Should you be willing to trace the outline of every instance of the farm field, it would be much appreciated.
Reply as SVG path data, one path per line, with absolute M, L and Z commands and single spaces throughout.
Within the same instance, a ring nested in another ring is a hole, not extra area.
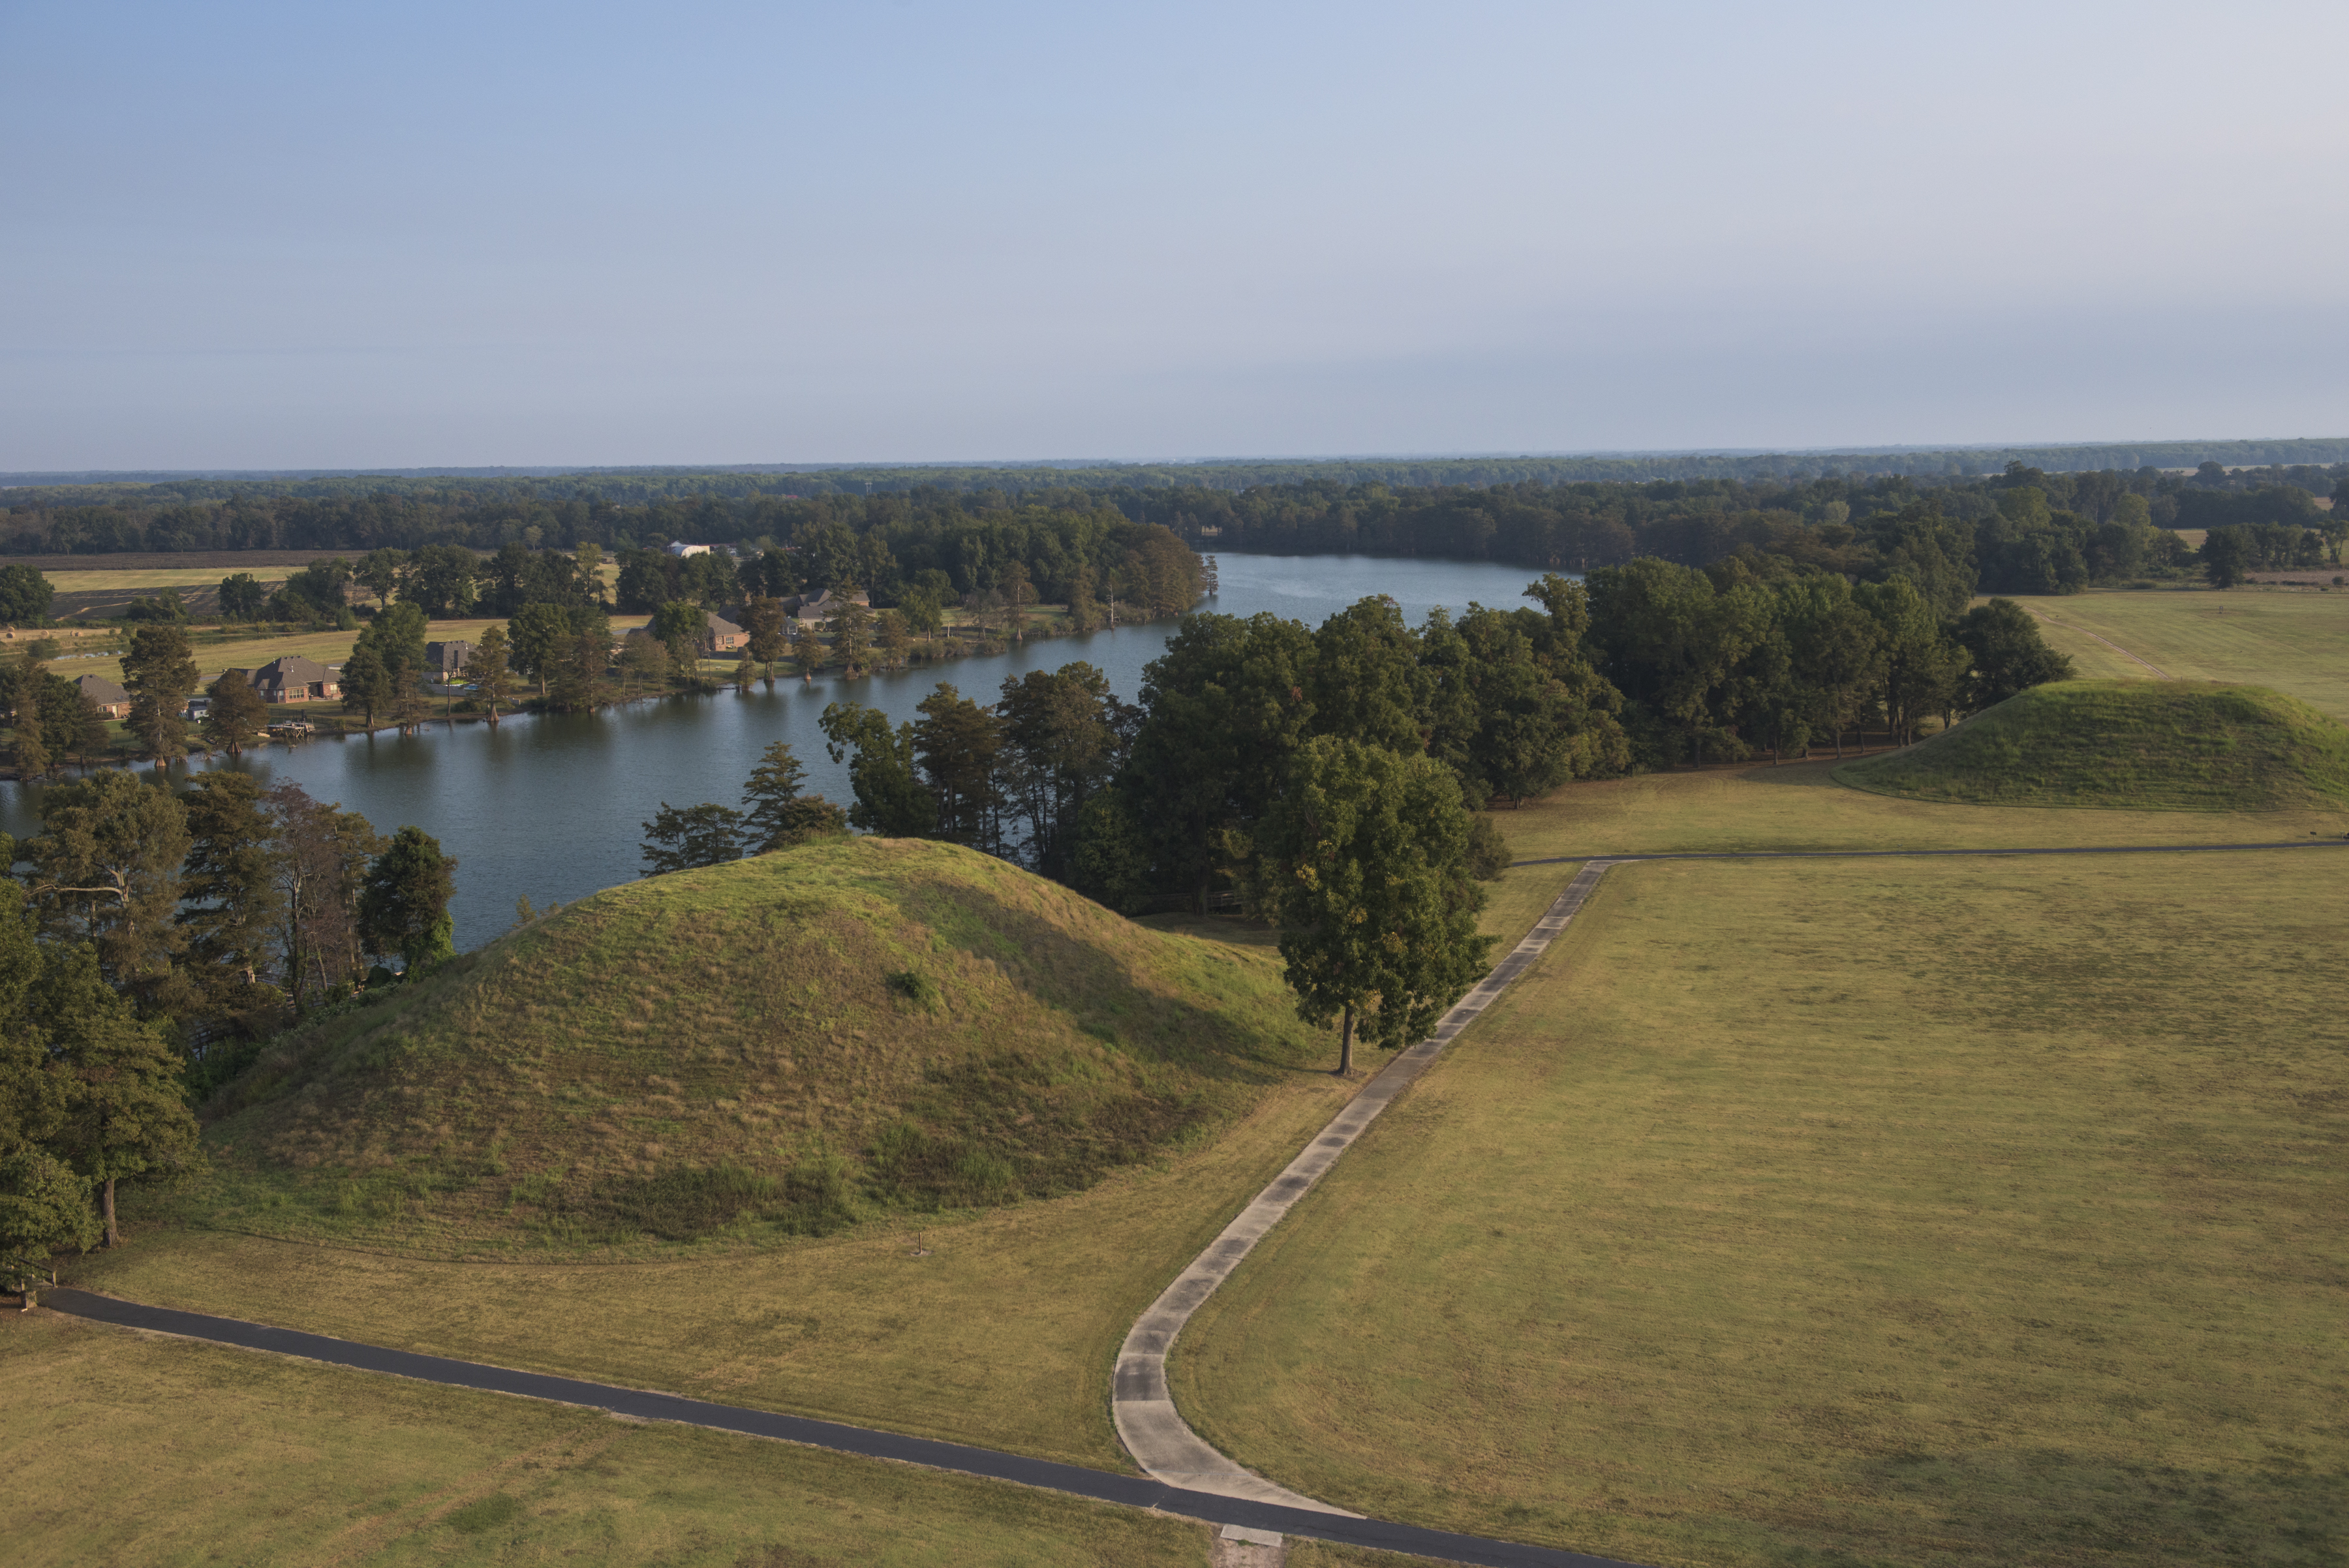
M 2247 682 L 2271 686 L 2339 719 L 2349 721 L 2349 594 L 2251 590 L 2109 593 L 2020 599 L 2041 621 L 2049 644 L 2074 657 L 2083 678 L 2151 679 L 2153 672 L 2095 639 L 2099 636 L 2176 680 Z
M 1611 871 L 1581 920 L 1349 1155 L 1195 1320 L 1174 1360 L 1176 1397 L 1205 1437 L 1273 1480 L 1343 1506 L 1657 1563 L 2333 1563 L 2349 1537 L 2349 1360 L 2337 1324 L 2349 1214 L 2348 1028 L 2330 995 L 2344 851 L 2216 857 L 1631 866 Z
M 9 1474 L 11 1557 L 25 1563 L 476 1564 L 584 1560 L 732 1568 L 836 1568 L 844 1564 L 1136 1564 L 1204 1568 L 1211 1553 L 1208 1526 L 1013 1486 L 681 1427 L 618 1421 L 599 1412 L 431 1386 L 100 1326 L 47 1312 L 0 1314 L 0 1376 L 18 1396 L 0 1433 L 0 1463 Z M 103 1474 L 105 1503 L 92 1506 L 91 1477 Z

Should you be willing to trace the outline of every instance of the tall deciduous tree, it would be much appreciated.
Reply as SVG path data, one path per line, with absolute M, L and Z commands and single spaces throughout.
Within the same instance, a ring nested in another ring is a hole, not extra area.
M 825 649 L 815 623 L 794 618 L 789 634 L 792 656 L 804 680 L 811 680 L 825 660 Z
M 744 607 L 748 653 L 764 667 L 764 676 L 771 688 L 774 680 L 773 666 L 785 656 L 788 650 L 783 607 L 771 591 L 749 599 Z
M 1143 674 L 1141 703 L 1147 716 L 1136 736 L 1123 794 L 1126 810 L 1103 814 L 1100 825 L 1135 825 L 1146 836 L 1155 888 L 1183 891 L 1203 913 L 1216 877 L 1230 857 L 1231 833 L 1245 833 L 1260 819 L 1279 789 L 1289 754 L 1311 728 L 1314 711 L 1304 690 L 1315 650 L 1311 633 L 1297 623 L 1265 614 L 1245 620 L 1217 614 L 1188 616 Z M 1131 847 L 1116 852 L 1121 861 L 1132 859 Z
M 1354 1037 L 1393 1049 L 1423 1038 L 1483 971 L 1489 940 L 1476 930 L 1476 914 L 1484 900 L 1468 867 L 1471 821 L 1450 772 L 1426 756 L 1405 756 L 1338 737 L 1316 737 L 1292 755 L 1286 790 L 1259 832 L 1262 885 L 1280 933 L 1279 947 L 1302 1018 L 1316 1024 L 1340 1020 L 1340 1075 L 1350 1073 Z
M 936 803 L 937 836 L 991 853 L 1000 846 L 1002 798 L 997 784 L 997 760 L 1003 744 L 1003 723 L 998 714 L 962 696 L 952 685 L 942 683 L 916 707 L 922 717 L 914 724 L 914 746 L 929 795 Z
M 208 742 L 235 757 L 246 747 L 261 744 L 267 735 L 267 705 L 243 675 L 231 670 L 217 678 L 206 690 L 211 700 L 202 724 Z
M 1123 765 L 1141 711 L 1116 700 L 1105 675 L 1091 664 L 1074 661 L 1053 672 L 1035 671 L 1004 680 L 999 709 L 1008 761 L 1003 788 L 1013 809 L 1026 821 L 1025 859 L 1040 873 L 1066 881 L 1073 872 L 1078 825 L 1089 802 Z
M 847 762 L 854 801 L 847 815 L 851 825 L 863 831 L 888 837 L 929 836 L 936 830 L 937 805 L 916 774 L 915 727 L 909 722 L 892 728 L 880 711 L 848 702 L 829 703 L 819 720 L 832 761 Z
M 1913 582 L 1898 576 L 1878 584 L 1861 584 L 1855 591 L 1855 601 L 1877 620 L 1884 656 L 1879 670 L 1884 714 L 1898 742 L 1914 741 L 1920 720 L 1953 705 L 1965 666 L 1965 656 L 1945 632 L 1933 607 Z
M 550 602 L 523 605 L 511 616 L 508 625 L 512 666 L 539 683 L 541 700 L 547 698 L 550 682 L 574 637 L 571 615 L 564 607 Z
M 454 956 L 453 920 L 448 909 L 454 892 L 458 860 L 444 854 L 436 839 L 410 825 L 398 829 L 388 845 L 369 863 L 358 896 L 358 916 L 361 941 L 367 950 L 379 954 L 398 953 L 411 975 Z
M 853 676 L 863 673 L 869 660 L 872 645 L 873 618 L 867 607 L 852 600 L 843 604 L 833 618 L 834 650 L 842 661 L 844 674 Z
M 341 668 L 339 677 L 344 711 L 361 714 L 365 727 L 371 732 L 375 729 L 378 713 L 390 710 L 397 696 L 394 676 L 377 649 L 363 644 L 356 646 Z
M 492 626 L 486 628 L 471 649 L 462 673 L 474 689 L 477 701 L 487 703 L 491 723 L 497 723 L 501 709 L 511 704 L 513 682 L 510 663 L 511 643 L 503 627 Z
M 2038 684 L 2075 679 L 2073 660 L 2047 646 L 2037 622 L 2021 605 L 2011 599 L 1997 597 L 1971 609 L 1955 627 L 1955 639 L 1965 651 L 1969 665 L 1962 693 L 1968 711 L 1980 711 Z
M 315 999 L 325 1000 L 343 992 L 359 975 L 363 953 L 357 923 L 359 892 L 368 862 L 386 846 L 363 815 L 316 801 L 297 784 L 288 783 L 266 791 L 263 798 L 274 829 L 272 865 L 281 901 L 282 939 L 286 990 L 300 1012 Z

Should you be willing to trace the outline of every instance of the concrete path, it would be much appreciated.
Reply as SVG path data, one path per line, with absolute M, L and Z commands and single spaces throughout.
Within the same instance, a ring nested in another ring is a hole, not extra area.
M 370 1345 L 233 1319 L 136 1303 L 72 1288 L 44 1290 L 44 1307 L 93 1321 L 451 1386 L 564 1403 L 638 1420 L 673 1422 L 987 1478 L 1235 1527 L 1249 1541 L 1268 1534 L 1294 1534 L 1367 1548 L 1494 1568 L 1626 1568 L 1630 1565 L 1578 1553 L 1178 1489 L 1159 1481 L 837 1423 L 714 1404 L 656 1391 L 640 1390 Z
M 1184 1420 L 1172 1400 L 1165 1378 L 1165 1356 L 1192 1314 L 1401 1092 L 1420 1075 L 1460 1033 L 1543 952 L 1578 911 L 1612 861 L 1594 860 L 1586 865 L 1524 940 L 1443 1019 L 1433 1036 L 1404 1051 L 1378 1075 L 1158 1297 L 1133 1327 L 1121 1348 L 1113 1383 L 1112 1413 L 1121 1439 L 1145 1473 L 1171 1487 L 1339 1515 L 1342 1511 L 1288 1490 L 1247 1470 L 1206 1444 Z

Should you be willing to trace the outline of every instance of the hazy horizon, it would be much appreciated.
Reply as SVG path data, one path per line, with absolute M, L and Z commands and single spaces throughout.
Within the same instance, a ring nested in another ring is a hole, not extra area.
M 448 5 L 360 14 L 245 0 L 198 11 L 136 0 L 113 8 L 0 8 L 0 39 L 22 68 L 0 111 L 9 244 L 0 248 L 0 471 L 14 472 L 1052 462 L 1000 452 L 1446 455 L 1852 452 L 2075 444 L 2013 431 L 2349 431 L 2349 309 L 2333 257 L 2349 237 L 2349 127 L 2320 86 L 2292 88 L 2277 56 L 2321 61 L 2349 42 L 2349 11 L 2256 3 L 2218 31 L 2184 5 L 1607 8 L 1524 5 L 1095 8 L 1031 3 L 967 14 L 922 0 L 876 6 Z

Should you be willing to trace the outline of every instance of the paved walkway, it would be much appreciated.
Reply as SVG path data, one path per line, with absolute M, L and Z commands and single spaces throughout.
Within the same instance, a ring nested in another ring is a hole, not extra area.
M 629 1388 L 376 1346 L 238 1320 L 140 1304 L 68 1287 L 41 1292 L 44 1306 L 89 1320 L 453 1386 L 564 1403 L 641 1420 L 674 1422 L 987 1478 L 1262 1532 L 1301 1535 L 1351 1545 L 1495 1568 L 1630 1568 L 1626 1564 L 1577 1553 L 1171 1487 L 1162 1482 L 931 1439 Z
M 1573 919 L 1610 863 L 1598 859 L 1586 864 L 1528 935 L 1443 1019 L 1433 1036 L 1404 1051 L 1370 1082 L 1169 1286 L 1133 1325 L 1121 1348 L 1113 1383 L 1112 1413 L 1121 1439 L 1146 1474 L 1173 1487 L 1332 1514 L 1340 1511 L 1276 1485 L 1235 1463 L 1201 1439 L 1177 1412 L 1165 1381 L 1165 1355 L 1193 1314 L 1401 1092 L 1420 1075 L 1460 1033 L 1543 952 Z

